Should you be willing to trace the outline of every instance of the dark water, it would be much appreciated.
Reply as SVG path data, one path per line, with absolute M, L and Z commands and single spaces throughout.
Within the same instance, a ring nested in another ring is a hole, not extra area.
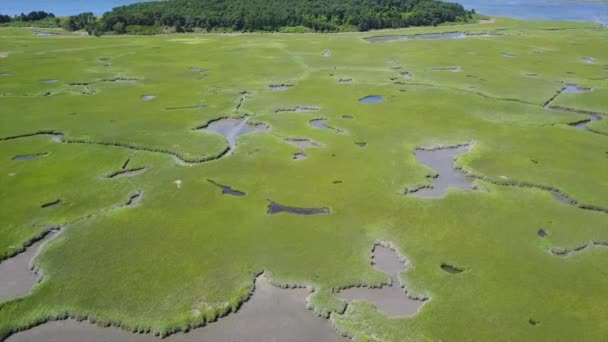
M 456 2 L 460 2 L 466 9 L 474 9 L 479 13 L 490 15 L 516 18 L 520 19 L 555 20 L 587 22 L 597 22 L 608 26 L 608 2 L 579 1 L 573 0 L 461 0 Z

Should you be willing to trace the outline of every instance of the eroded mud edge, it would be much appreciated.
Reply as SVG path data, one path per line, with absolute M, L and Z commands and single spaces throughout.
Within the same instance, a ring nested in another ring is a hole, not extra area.
M 310 294 L 306 299 L 306 308 L 318 317 L 329 320 L 338 335 L 348 338 L 352 337 L 339 330 L 331 318 L 320 314 L 313 310 L 309 299 L 314 295 L 316 291 L 314 286 L 300 283 L 280 282 L 272 279 L 270 272 L 263 270 L 253 273 L 252 283 L 245 295 L 241 298 L 232 306 L 229 301 L 226 304 L 214 307 L 212 312 L 206 312 L 201 315 L 202 319 L 200 322 L 194 322 L 190 323 L 184 327 L 179 327 L 164 331 L 154 331 L 148 327 L 130 327 L 118 321 L 109 319 L 105 320 L 97 319 L 93 314 L 74 314 L 67 311 L 35 320 L 28 324 L 0 336 L 0 341 L 4 341 L 10 336 L 36 327 L 52 321 L 75 320 L 79 322 L 85 322 L 96 325 L 100 327 L 115 327 L 131 333 L 148 334 L 162 338 L 179 333 L 187 333 L 191 330 L 205 327 L 205 326 L 231 314 L 236 314 L 244 304 L 248 302 L 254 295 L 258 278 L 262 276 L 266 276 L 272 286 L 284 289 L 289 289 L 304 288 L 309 290 Z M 2 304 L 0 304 L 0 309 L 2 308 Z

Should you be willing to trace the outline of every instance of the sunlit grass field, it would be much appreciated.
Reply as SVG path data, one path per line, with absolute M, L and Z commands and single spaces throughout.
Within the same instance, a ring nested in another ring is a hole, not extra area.
M 73 316 L 124 328 L 166 334 L 197 326 L 237 308 L 250 291 L 255 274 L 265 270 L 276 282 L 306 284 L 316 288 L 309 304 L 316 314 L 330 318 L 339 331 L 361 341 L 465 341 L 603 340 L 608 334 L 608 248 L 599 245 L 565 257 L 551 254 L 553 248 L 571 249 L 586 243 L 608 241 L 608 28 L 592 24 L 498 20 L 492 23 L 360 33 L 330 34 L 261 34 L 127 36 L 94 38 L 64 34 L 40 37 L 27 29 L 0 28 L 0 260 L 13 256 L 52 227 L 62 226 L 62 234 L 46 244 L 35 263 L 45 278 L 29 296 L 0 304 L 0 339 L 47 320 Z M 369 251 L 375 241 L 389 241 L 406 256 L 412 266 L 400 276 L 410 292 L 431 298 L 414 317 L 391 318 L 362 301 L 346 307 L 333 290 L 357 284 L 379 285 L 389 277 L 369 266 Z M 451 190 L 444 198 L 424 199 L 404 195 L 406 189 L 428 184 L 431 170 L 415 161 L 415 148 L 471 143 L 473 149 L 459 158 L 455 164 L 476 179 L 476 191 Z M 221 157 L 227 146 L 223 136 L 196 129 L 217 118 L 247 116 L 249 122 L 270 125 L 271 131 L 240 136 L 234 154 Z M 475 34 L 462 39 L 410 40 L 369 43 L 364 37 L 457 31 Z M 310 216 L 266 213 L 269 200 L 300 208 L 330 208 L 331 214 Z M 323 146 L 306 150 L 306 160 L 293 160 L 300 149 L 285 142 L 286 138 L 308 138 Z M 569 83 L 592 89 L 586 93 L 561 93 L 550 103 L 559 109 L 545 109 L 545 104 Z M 569 125 L 589 118 L 592 112 L 603 118 L 584 131 Z M 209 179 L 247 193 L 242 197 L 226 196 Z M 107 177 L 126 167 L 146 170 L 130 177 Z M 341 132 L 310 127 L 309 120 L 320 118 Z M 460 266 L 465 272 L 451 275 L 440 268 L 442 262 Z M 548 190 L 559 191 L 577 204 L 559 203 Z M 381 104 L 359 103 L 367 95 L 383 95 Z M 124 205 L 133 193 L 143 194 L 137 207 Z M 311 112 L 277 111 L 298 106 L 319 108 Z M 13 161 L 15 156 L 44 154 L 33 160 Z M 294 85 L 283 91 L 273 91 L 270 85 Z M 542 239 L 537 233 L 541 228 L 550 234 Z M 60 205 L 41 208 L 59 198 Z

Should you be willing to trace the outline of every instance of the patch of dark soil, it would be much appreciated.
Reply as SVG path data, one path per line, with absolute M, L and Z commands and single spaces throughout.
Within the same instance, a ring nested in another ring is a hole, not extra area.
M 273 215 L 271 214 L 276 214 L 284 212 L 287 213 L 299 215 L 310 215 L 331 214 L 330 209 L 325 207 L 321 208 L 305 208 L 293 207 L 282 205 L 273 201 L 269 200 L 269 203 L 267 213 Z
M 282 84 L 275 84 L 269 85 L 272 91 L 282 91 L 287 90 L 294 86 L 293 84 L 284 83 Z
M 42 205 L 41 204 L 41 208 L 50 208 L 52 207 L 59 206 L 62 202 L 61 198 L 56 200 L 52 202 L 49 202 Z
M 458 274 L 463 272 L 464 270 L 462 269 L 449 264 L 441 264 L 441 269 L 451 274 Z

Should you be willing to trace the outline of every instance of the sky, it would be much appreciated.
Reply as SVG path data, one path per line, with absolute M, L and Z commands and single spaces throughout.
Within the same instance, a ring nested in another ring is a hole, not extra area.
M 142 1 L 143 0 L 0 0 L 0 13 L 11 15 L 19 14 L 23 12 L 25 13 L 36 10 L 42 10 L 53 13 L 58 16 L 73 15 L 85 12 L 92 12 L 98 15 L 110 10 L 114 7 Z

